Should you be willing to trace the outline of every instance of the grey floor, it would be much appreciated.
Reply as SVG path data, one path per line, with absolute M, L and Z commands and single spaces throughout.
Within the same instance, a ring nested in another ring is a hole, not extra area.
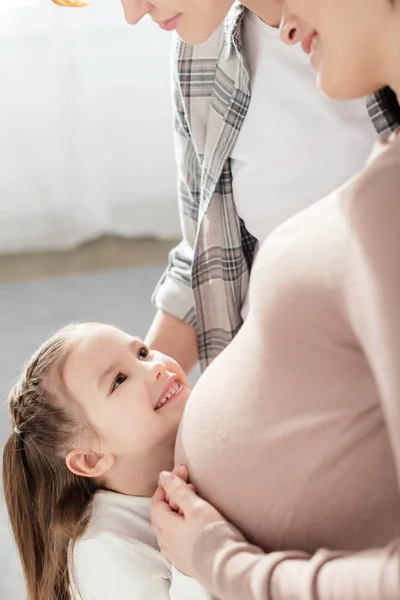
M 10 432 L 10 427 L 5 406 L 5 399 L 12 380 L 16 377 L 25 359 L 34 351 L 38 344 L 67 322 L 74 321 L 95 320 L 114 324 L 138 336 L 144 336 L 154 313 L 149 297 L 160 272 L 160 268 L 150 266 L 99 272 L 91 274 L 68 275 L 29 281 L 0 284 L 0 333 L 1 349 L 0 372 L 0 395 L 2 399 L 0 409 L 0 451 Z M 20 570 L 6 516 L 3 498 L 0 493 L 0 600 L 24 600 L 26 597 Z

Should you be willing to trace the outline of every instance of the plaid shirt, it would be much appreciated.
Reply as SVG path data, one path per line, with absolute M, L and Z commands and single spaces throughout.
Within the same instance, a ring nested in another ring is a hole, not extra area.
M 229 343 L 242 326 L 241 309 L 247 293 L 256 240 L 248 233 L 237 213 L 233 196 L 230 156 L 249 107 L 250 98 L 249 75 L 244 58 L 241 40 L 241 28 L 245 9 L 237 2 L 223 24 L 205 44 L 193 47 L 177 39 L 174 51 L 173 91 L 174 95 L 176 146 L 179 182 L 179 207 L 183 240 L 170 254 L 168 266 L 153 295 L 155 305 L 197 328 L 199 361 L 203 371 Z M 372 97 L 369 104 L 370 113 L 379 132 L 395 128 L 396 121 L 388 107 L 394 100 L 390 91 L 384 90 Z

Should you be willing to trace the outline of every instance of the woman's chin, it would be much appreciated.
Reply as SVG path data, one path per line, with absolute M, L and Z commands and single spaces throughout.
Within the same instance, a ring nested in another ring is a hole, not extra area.
M 339 77 L 336 75 L 330 76 L 322 69 L 320 69 L 317 74 L 317 83 L 319 88 L 324 95 L 333 100 L 340 101 L 353 100 L 361 98 L 373 93 L 384 86 L 368 80 L 350 76 L 346 77 Z

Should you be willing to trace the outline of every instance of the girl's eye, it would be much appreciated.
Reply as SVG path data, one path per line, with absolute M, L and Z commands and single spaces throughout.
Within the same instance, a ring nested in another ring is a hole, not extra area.
M 140 360 L 144 360 L 149 356 L 150 352 L 149 348 L 146 346 L 144 345 L 139 349 L 138 353 L 138 357 Z
M 111 389 L 111 393 L 112 393 L 120 386 L 124 383 L 127 378 L 127 376 L 121 373 L 119 373 L 115 379 L 112 385 Z

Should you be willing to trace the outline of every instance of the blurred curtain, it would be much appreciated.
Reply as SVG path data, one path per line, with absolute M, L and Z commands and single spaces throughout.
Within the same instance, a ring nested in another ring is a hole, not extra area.
M 31 250 L 68 248 L 104 233 L 113 233 L 128 236 L 152 235 L 162 237 L 178 236 L 179 228 L 176 204 L 175 168 L 173 155 L 169 65 L 171 37 L 147 20 L 133 28 L 125 24 L 119 0 L 94 0 L 91 7 L 83 9 L 61 9 L 47 0 L 39 0 L 38 6 L 21 9 L 0 17 L 0 253 L 8 253 Z

